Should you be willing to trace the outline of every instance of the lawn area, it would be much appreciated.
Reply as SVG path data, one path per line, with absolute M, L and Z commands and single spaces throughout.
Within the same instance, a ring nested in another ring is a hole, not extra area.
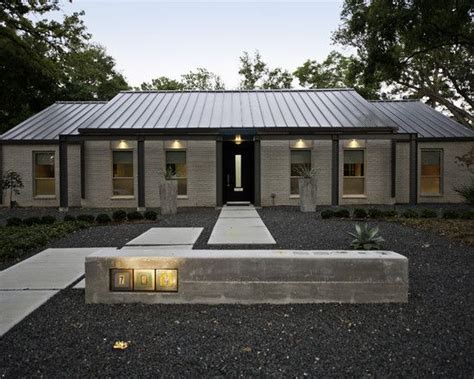
M 176 376 L 180 377 L 237 376 L 316 377 L 339 376 L 423 377 L 428 376 L 453 377 L 469 377 L 473 371 L 472 352 L 473 331 L 472 324 L 472 247 L 435 232 L 423 230 L 391 221 L 367 220 L 370 226 L 378 226 L 385 241 L 384 248 L 405 255 L 409 260 L 409 302 L 405 304 L 356 304 L 230 305 L 147 305 L 141 304 L 85 305 L 83 290 L 65 289 L 0 338 L 0 376 L 17 377 L 34 375 L 50 377 L 61 376 Z M 281 249 L 347 249 L 352 239 L 346 232 L 353 231 L 356 219 L 321 219 L 320 214 L 301 213 L 295 207 L 261 208 L 259 213 Z M 153 225 L 147 224 L 112 224 L 77 231 L 47 245 L 59 247 L 121 246 Z M 205 227 L 194 248 L 209 249 L 207 241 L 219 213 L 212 209 L 188 209 L 171 216 L 160 216 L 159 226 Z M 129 349 L 117 351 L 112 348 L 116 341 L 129 341 Z

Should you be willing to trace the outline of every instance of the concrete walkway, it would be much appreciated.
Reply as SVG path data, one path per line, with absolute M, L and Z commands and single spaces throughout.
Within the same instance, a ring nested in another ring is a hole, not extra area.
M 70 248 L 66 249 L 48 249 L 0 272 L 0 337 L 29 314 L 44 303 L 62 289 L 65 288 L 84 275 L 84 265 L 85 257 L 100 249 L 96 248 Z
M 215 225 L 208 242 L 211 245 L 249 245 L 277 244 L 253 206 L 224 206 Z

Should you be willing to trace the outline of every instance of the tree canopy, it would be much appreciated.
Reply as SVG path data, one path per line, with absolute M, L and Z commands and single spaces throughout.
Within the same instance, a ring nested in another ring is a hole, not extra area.
M 170 78 L 163 76 L 151 80 L 151 82 L 143 82 L 138 89 L 143 90 L 220 90 L 225 89 L 224 83 L 220 77 L 204 68 L 197 68 L 197 69 L 181 76 L 181 80 L 170 79 Z

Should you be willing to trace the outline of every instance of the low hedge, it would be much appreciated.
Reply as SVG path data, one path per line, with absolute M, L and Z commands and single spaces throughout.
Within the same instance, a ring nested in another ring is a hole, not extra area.
M 66 214 L 63 219 L 64 222 L 72 222 L 76 221 L 76 217 L 72 216 L 73 215 Z
M 328 219 L 333 217 L 334 215 L 334 211 L 333 211 L 329 209 L 326 209 L 322 211 L 321 214 L 322 219 Z
M 469 210 L 464 212 L 460 215 L 461 219 L 468 220 L 474 220 L 474 210 Z
M 100 224 L 106 224 L 111 222 L 112 221 L 109 215 L 107 214 L 100 214 L 96 217 L 95 221 Z
M 149 211 L 144 212 L 144 217 L 145 219 L 153 221 L 157 219 L 157 212 L 151 210 Z
M 115 222 L 121 222 L 125 221 L 127 217 L 127 213 L 123 210 L 118 210 L 113 212 L 112 217 Z
M 23 219 L 22 223 L 27 226 L 38 225 L 36 224 L 41 224 L 41 219 L 38 217 L 29 217 L 24 219 Z
M 355 208 L 353 214 L 354 218 L 366 218 L 368 214 L 366 210 L 362 208 Z
M 130 212 L 127 214 L 127 218 L 130 222 L 131 221 L 143 220 L 143 216 L 140 212 L 136 211 L 132 211 L 134 212 Z
M 339 218 L 350 218 L 350 212 L 348 209 L 344 208 L 339 208 L 334 211 L 334 217 Z
M 404 218 L 418 218 L 418 212 L 412 209 L 407 209 L 403 211 L 401 215 Z
M 20 218 L 16 217 L 11 217 L 6 220 L 6 226 L 11 227 L 15 226 L 19 226 L 22 225 L 22 220 Z
M 421 211 L 420 216 L 422 218 L 437 218 L 438 215 L 436 211 L 432 209 L 428 208 L 426 208 Z
M 21 226 L 0 227 L 0 259 L 18 257 L 36 248 L 43 246 L 53 239 L 60 238 L 76 230 L 89 227 L 90 223 L 79 222 L 59 222 L 52 224 L 36 224 L 27 227 Z
M 444 210 L 442 216 L 445 219 L 458 219 L 460 216 L 459 212 L 452 210 Z
M 41 224 L 48 225 L 54 224 L 56 221 L 56 217 L 55 217 L 51 215 L 47 215 L 42 217 L 41 218 Z
M 394 209 L 387 209 L 383 211 L 383 216 L 386 218 L 393 218 L 398 216 L 398 212 Z
M 384 217 L 384 213 L 381 209 L 375 208 L 370 208 L 368 212 L 368 214 L 369 218 L 376 219 L 382 218 Z
M 93 215 L 87 214 L 79 214 L 76 219 L 81 222 L 93 223 L 95 219 Z

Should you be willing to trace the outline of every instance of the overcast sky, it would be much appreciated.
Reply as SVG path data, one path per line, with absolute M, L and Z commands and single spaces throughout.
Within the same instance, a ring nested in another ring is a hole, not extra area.
M 94 41 L 106 47 L 108 53 L 116 59 L 118 69 L 124 74 L 130 84 L 134 86 L 158 76 L 167 76 L 178 79 L 180 75 L 198 67 L 203 67 L 221 76 L 228 89 L 238 87 L 240 81 L 238 73 L 239 57 L 243 51 L 253 52 L 256 48 L 271 67 L 279 66 L 292 71 L 308 58 L 322 60 L 336 46 L 331 46 L 331 33 L 338 27 L 342 0 L 273 1 L 248 1 L 232 2 L 227 0 L 210 2 L 199 1 L 162 1 L 104 0 L 100 1 L 86 0 L 73 0 L 72 4 L 65 2 L 64 7 L 67 13 L 82 10 L 86 12 L 84 19 Z

